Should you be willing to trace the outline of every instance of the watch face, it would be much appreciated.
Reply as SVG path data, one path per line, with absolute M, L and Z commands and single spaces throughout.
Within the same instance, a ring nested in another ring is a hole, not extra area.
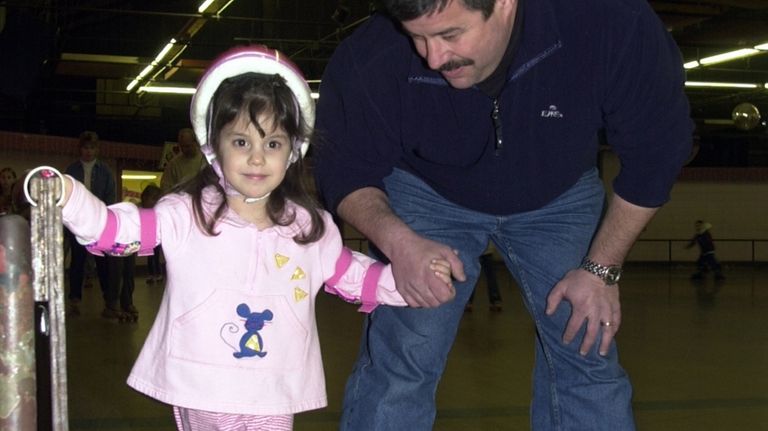
M 615 284 L 618 282 L 621 276 L 621 268 L 613 266 L 612 267 L 608 267 L 605 276 L 605 282 L 610 285 Z

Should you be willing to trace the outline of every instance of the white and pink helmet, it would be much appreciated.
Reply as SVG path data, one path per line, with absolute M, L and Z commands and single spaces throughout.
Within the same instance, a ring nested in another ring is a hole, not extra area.
M 215 161 L 216 155 L 211 144 L 208 134 L 209 124 L 209 113 L 213 97 L 220 84 L 226 79 L 250 72 L 272 75 L 279 74 L 286 82 L 293 94 L 305 123 L 311 128 L 314 124 L 315 116 L 315 104 L 311 97 L 311 91 L 306 81 L 296 65 L 291 62 L 289 58 L 278 51 L 264 46 L 249 46 L 230 49 L 218 57 L 205 73 L 199 82 L 191 103 L 190 116 L 192 126 L 202 150 L 208 162 L 218 171 Z M 309 146 L 309 141 L 305 140 L 294 142 L 291 161 L 304 156 Z

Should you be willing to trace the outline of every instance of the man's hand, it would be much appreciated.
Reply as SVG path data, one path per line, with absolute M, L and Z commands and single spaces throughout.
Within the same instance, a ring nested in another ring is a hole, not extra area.
M 447 284 L 440 277 L 436 277 L 435 271 L 432 266 L 435 259 L 448 261 L 453 278 L 464 282 L 465 276 L 462 262 L 451 248 L 445 245 L 422 237 L 414 233 L 400 242 L 400 246 L 396 248 L 390 258 L 397 289 L 410 307 L 436 307 L 451 300 L 455 297 L 455 290 L 451 284 Z
M 422 237 L 405 224 L 391 209 L 387 196 L 382 190 L 372 187 L 366 187 L 352 192 L 343 199 L 337 208 L 339 215 L 375 244 L 390 260 L 397 289 L 410 307 L 436 307 L 453 299 L 455 292 L 453 286 L 445 283 L 430 266 L 435 259 L 448 261 L 454 279 L 466 281 L 462 263 L 454 251 L 448 246 Z
M 607 354 L 610 344 L 618 330 L 621 323 L 621 314 L 618 285 L 606 286 L 604 282 L 595 276 L 581 269 L 574 269 L 567 273 L 565 277 L 555 286 L 548 296 L 546 314 L 550 315 L 554 313 L 563 299 L 571 303 L 572 312 L 562 339 L 566 344 L 571 343 L 585 321 L 587 326 L 585 335 L 580 347 L 580 355 L 586 355 L 596 341 L 598 334 L 603 333 L 599 347 L 599 354 L 603 356 Z

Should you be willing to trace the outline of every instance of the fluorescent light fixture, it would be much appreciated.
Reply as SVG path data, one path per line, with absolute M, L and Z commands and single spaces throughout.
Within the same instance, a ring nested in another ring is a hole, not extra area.
M 198 8 L 198 13 L 203 13 L 217 0 L 205 0 Z M 222 13 L 234 0 L 229 0 L 229 1 L 225 3 L 222 7 L 220 7 L 216 13 L 216 15 L 218 15 Z
M 225 5 L 218 10 L 217 15 L 221 14 L 234 0 L 229 0 Z
M 699 61 L 701 65 L 707 65 L 714 64 L 736 59 L 741 58 L 752 56 L 760 53 L 760 51 L 755 49 L 749 48 L 741 49 L 720 54 L 700 59 Z
M 133 79 L 126 88 L 126 91 L 131 91 L 138 83 L 138 79 Z
M 317 92 L 311 92 L 310 94 L 312 99 L 316 100 L 319 99 L 319 93 Z
M 692 81 L 686 81 L 685 84 L 686 87 L 700 87 L 723 88 L 736 88 L 753 89 L 758 88 L 758 84 L 740 83 L 714 82 Z
M 154 64 L 152 63 L 148 65 L 137 75 L 136 79 L 141 79 L 150 73 L 154 67 Z
M 127 180 L 152 180 L 157 179 L 158 175 L 154 174 L 122 174 L 120 179 Z
M 171 38 L 170 42 L 166 44 L 162 50 L 156 55 L 155 59 L 142 70 L 129 84 L 126 88 L 126 91 L 131 91 L 138 83 L 141 80 L 151 73 L 160 63 L 163 59 L 168 53 L 174 47 L 177 42 L 175 38 Z M 177 55 L 181 53 L 185 48 L 186 50 L 186 45 L 184 45 Z
M 126 64 L 139 64 L 139 58 L 131 56 L 105 55 L 99 54 L 69 53 L 65 52 L 61 54 L 61 61 L 68 61 L 90 62 L 101 63 Z
M 139 92 L 155 93 L 170 94 L 186 94 L 191 95 L 196 92 L 196 88 L 186 87 L 157 86 L 143 86 L 138 89 Z
M 175 44 L 176 42 L 175 38 L 172 38 L 169 43 L 167 43 L 165 47 L 158 54 L 154 60 L 154 63 L 159 64 L 165 56 L 172 48 Z
M 754 50 L 755 49 L 763 51 L 768 51 L 768 42 L 764 43 L 754 46 Z
M 695 61 L 688 62 L 683 65 L 685 69 L 692 69 L 700 66 L 700 64 L 699 62 L 694 60 Z
M 198 13 L 204 13 L 207 8 L 215 1 L 213 0 L 205 0 L 198 8 Z

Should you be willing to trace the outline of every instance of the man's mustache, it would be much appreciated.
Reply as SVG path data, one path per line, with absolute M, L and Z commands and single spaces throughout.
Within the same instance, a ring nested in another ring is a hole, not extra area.
M 474 64 L 474 61 L 470 59 L 463 59 L 461 60 L 451 60 L 447 62 L 440 66 L 437 70 L 440 72 L 448 72 L 459 68 L 460 67 L 472 65 Z

